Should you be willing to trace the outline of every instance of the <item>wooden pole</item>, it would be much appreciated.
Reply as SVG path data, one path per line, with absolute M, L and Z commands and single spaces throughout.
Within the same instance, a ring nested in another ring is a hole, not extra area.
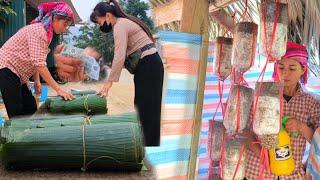
M 198 152 L 199 142 L 202 120 L 202 112 L 203 106 L 204 92 L 207 64 L 208 54 L 209 38 L 208 29 L 209 21 L 208 16 L 209 18 L 209 5 L 208 0 L 184 0 L 183 5 L 181 23 L 181 31 L 189 33 L 202 34 L 202 42 L 200 58 L 200 62 L 198 74 L 198 85 L 196 105 L 195 114 L 194 127 L 193 129 L 191 146 L 190 157 L 188 168 L 188 180 L 194 180 L 196 176 L 197 152 Z

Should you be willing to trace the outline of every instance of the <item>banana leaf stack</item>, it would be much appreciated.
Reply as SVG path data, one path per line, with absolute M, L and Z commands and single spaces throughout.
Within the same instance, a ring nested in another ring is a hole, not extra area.
M 1 130 L 2 138 L 6 136 L 8 131 L 22 131 L 26 129 L 39 128 L 59 127 L 70 126 L 80 126 L 84 124 L 84 123 L 92 125 L 95 124 L 118 123 L 125 123 L 129 122 L 134 123 L 138 123 L 138 117 L 136 113 L 132 112 L 128 113 L 124 113 L 119 115 L 98 115 L 86 118 L 87 117 L 79 115 L 75 115 L 61 116 L 63 115 L 56 116 L 52 116 L 25 118 L 20 118 L 12 120 L 8 120 L 4 122 L 4 127 L 2 131 Z
M 78 169 L 87 170 L 132 170 L 136 171 L 141 170 L 144 151 L 143 137 L 140 125 L 133 113 L 122 115 L 123 121 L 120 116 L 114 117 L 113 121 L 111 117 L 105 116 L 104 122 L 102 117 L 93 117 L 89 120 L 84 121 L 82 116 L 82 120 L 73 116 L 69 120 L 67 115 L 64 119 L 49 118 L 42 120 L 14 120 L 10 123 L 6 123 L 1 132 L 0 157 L 3 165 L 8 169 L 20 169 L 24 170 L 28 169 L 47 170 L 47 169 L 54 170 Z M 66 125 L 61 127 L 61 122 Z
M 47 109 L 52 113 L 69 114 L 75 113 L 96 114 L 106 114 L 107 112 L 107 102 L 105 97 L 101 97 L 95 94 L 87 94 L 89 95 L 77 96 L 75 97 L 77 98 L 70 101 L 66 101 L 60 98 L 52 98 L 48 99 L 46 103 L 45 102 Z

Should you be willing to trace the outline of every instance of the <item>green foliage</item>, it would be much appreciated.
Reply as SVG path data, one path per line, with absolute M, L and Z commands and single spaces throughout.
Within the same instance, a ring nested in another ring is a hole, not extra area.
M 147 12 L 150 8 L 148 4 L 147 3 L 140 0 L 120 0 L 120 3 L 125 12 L 128 14 L 136 17 L 143 21 L 150 29 L 151 31 L 155 32 L 155 29 L 154 24 L 152 20 L 148 15 L 147 17 Z
M 81 27 L 80 28 L 79 30 L 82 34 L 77 38 L 76 42 L 76 46 L 82 48 L 84 48 L 88 46 L 94 47 L 98 52 L 102 54 L 105 61 L 107 63 L 111 62 L 113 57 L 113 48 L 114 46 L 113 37 L 112 33 L 104 33 L 100 31 L 99 26 L 95 25 L 86 25 Z
M 11 1 L 9 0 L 0 0 L 0 14 L 4 14 L 3 13 L 7 15 L 12 14 L 16 15 L 16 12 L 10 7 Z

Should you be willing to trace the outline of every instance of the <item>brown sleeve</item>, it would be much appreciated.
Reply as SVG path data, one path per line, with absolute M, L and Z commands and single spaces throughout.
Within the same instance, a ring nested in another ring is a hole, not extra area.
M 119 24 L 116 24 L 114 27 L 113 33 L 114 39 L 114 56 L 110 73 L 107 81 L 118 82 L 120 77 L 121 73 L 124 63 L 126 57 L 126 53 L 128 41 L 128 33 L 127 29 L 123 23 L 119 22 Z

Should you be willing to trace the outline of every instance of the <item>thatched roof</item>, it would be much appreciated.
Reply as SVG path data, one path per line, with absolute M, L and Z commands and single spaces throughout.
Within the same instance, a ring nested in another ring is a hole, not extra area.
M 319 40 L 320 34 L 320 1 L 316 0 L 288 0 L 288 13 L 289 29 L 288 38 L 293 41 L 304 44 L 308 47 L 310 58 L 310 70 L 314 75 L 320 76 L 320 71 L 319 48 L 320 44 Z M 255 23 L 259 24 L 260 20 L 259 14 L 260 0 L 247 0 L 247 6 L 245 5 L 246 0 L 223 0 L 229 3 L 221 4 L 218 3 L 223 1 L 221 0 L 209 0 L 210 4 L 209 11 L 210 24 L 209 31 L 210 39 L 214 39 L 215 37 L 223 35 L 225 31 L 225 26 L 219 24 L 219 20 L 215 19 L 215 17 L 210 16 L 210 12 L 212 15 L 212 11 L 223 10 L 237 22 L 241 21 L 241 16 L 247 7 L 248 17 L 251 17 Z M 175 21 L 159 26 L 160 29 L 179 31 L 180 22 L 176 20 Z M 153 8 L 164 6 L 178 0 L 150 0 L 150 3 Z M 279 0 L 283 2 L 287 2 L 287 0 Z

